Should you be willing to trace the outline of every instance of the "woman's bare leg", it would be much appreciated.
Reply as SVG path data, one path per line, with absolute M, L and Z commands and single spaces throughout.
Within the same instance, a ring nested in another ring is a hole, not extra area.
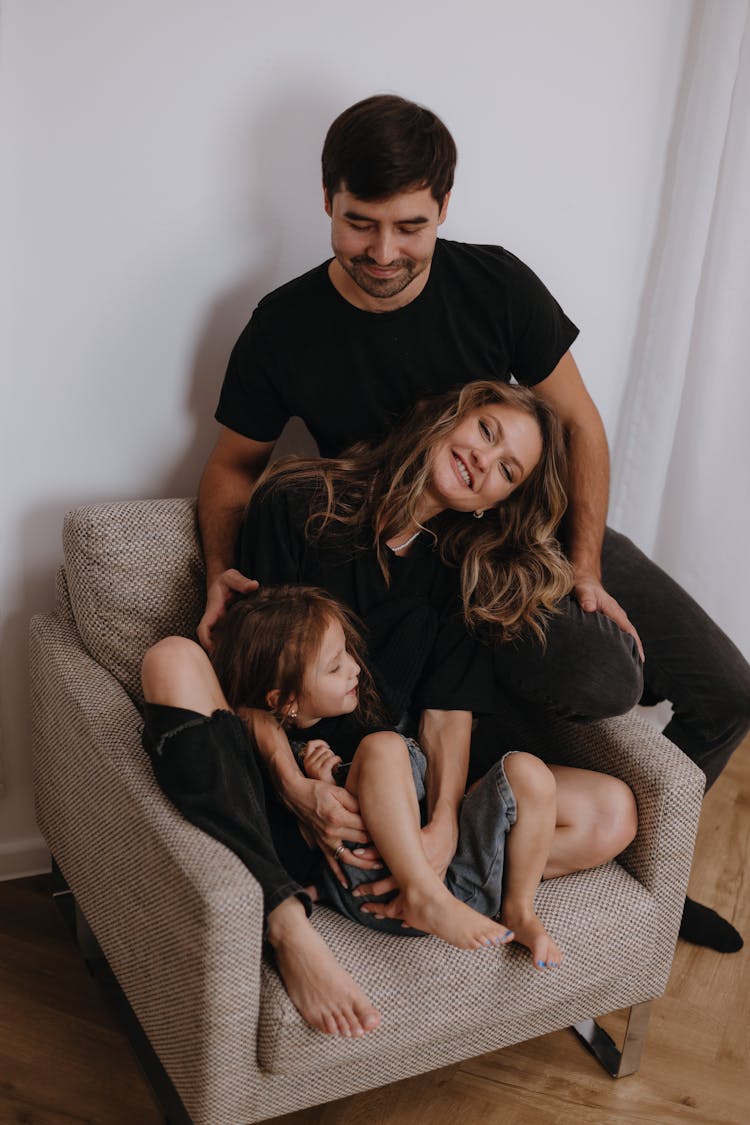
M 506 929 L 482 915 L 454 897 L 428 862 L 422 844 L 419 811 L 406 745 L 399 735 L 389 732 L 381 732 L 367 737 L 358 748 L 347 778 L 347 787 L 358 799 L 361 813 L 374 843 L 398 885 L 404 920 L 411 926 L 432 934 L 459 948 L 474 949 L 501 944 L 510 939 Z
M 285 899 L 267 915 L 267 938 L 274 952 L 277 967 L 292 1002 L 308 1024 L 323 1032 L 349 1037 L 360 1037 L 379 1026 L 380 1015 L 357 984 L 339 964 L 311 923 L 299 898 L 293 895 Z M 186 638 L 168 637 L 146 652 L 141 675 L 147 702 L 188 709 L 210 717 L 215 711 L 229 708 L 209 659 L 199 646 Z
M 361 1037 L 379 1026 L 381 1018 L 364 993 L 337 961 L 306 915 L 304 907 L 297 897 L 289 897 L 268 915 L 267 938 L 274 952 L 277 967 L 292 1002 L 307 1024 L 326 1033 L 346 1037 Z
M 589 770 L 553 765 L 548 767 L 556 780 L 557 819 L 556 828 L 544 874 L 545 879 L 591 868 L 610 861 L 632 841 L 637 831 L 637 807 L 633 793 L 625 783 L 612 776 Z
M 507 755 L 504 763 L 505 771 L 515 799 L 517 812 L 516 821 L 507 835 L 501 916 L 504 924 L 515 933 L 515 939 L 530 950 L 535 969 L 556 968 L 562 961 L 561 951 L 544 927 L 534 908 L 534 898 L 548 861 L 556 830 L 556 783 L 552 771 L 538 758 L 523 751 Z
M 170 636 L 158 642 L 147 651 L 142 662 L 141 679 L 146 702 L 186 709 L 208 716 L 218 709 L 230 710 L 208 656 L 198 644 L 184 637 Z

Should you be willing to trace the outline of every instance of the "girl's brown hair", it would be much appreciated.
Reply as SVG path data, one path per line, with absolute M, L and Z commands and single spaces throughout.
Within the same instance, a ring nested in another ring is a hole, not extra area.
M 572 586 L 572 570 L 555 537 L 566 507 L 566 457 L 562 427 L 554 411 L 528 389 L 485 379 L 421 403 L 380 443 L 357 443 L 337 459 L 319 460 L 286 459 L 272 464 L 262 479 L 272 488 L 295 482 L 316 483 L 305 533 L 311 538 L 358 531 L 357 540 L 376 552 L 381 570 L 388 582 L 388 540 L 415 519 L 419 501 L 430 481 L 434 448 L 471 413 L 491 405 L 508 405 L 534 417 L 543 439 L 540 460 L 522 484 L 480 521 L 462 512 L 445 510 L 430 526 L 443 562 L 460 570 L 464 617 L 471 630 L 485 627 L 496 639 L 511 640 L 527 625 L 543 642 L 546 621 Z
M 358 706 L 355 714 L 364 721 L 380 720 L 380 707 L 378 697 L 365 661 L 364 645 L 353 614 L 322 590 L 312 587 L 286 585 L 273 587 L 264 587 L 233 603 L 223 621 L 212 659 L 216 673 L 228 702 L 233 709 L 244 707 L 269 710 L 267 695 L 278 690 L 279 698 L 273 712 L 282 727 L 290 722 L 283 708 L 303 693 L 305 673 L 318 654 L 327 626 L 332 622 L 338 622 L 343 630 L 348 651 L 360 666 Z

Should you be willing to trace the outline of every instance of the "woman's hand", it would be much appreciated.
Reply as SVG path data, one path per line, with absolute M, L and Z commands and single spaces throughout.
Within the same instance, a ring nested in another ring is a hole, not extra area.
M 426 857 L 430 865 L 443 881 L 455 854 L 458 843 L 458 824 L 446 816 L 442 820 L 434 819 L 423 827 L 421 835 L 422 842 Z
M 286 733 L 269 712 L 239 707 L 238 712 L 248 725 L 270 777 L 273 787 L 281 800 L 297 819 L 303 836 L 310 846 L 320 848 L 336 878 L 345 887 L 346 882 L 338 860 L 342 859 L 349 865 L 370 869 L 380 866 L 378 852 L 369 845 L 369 835 L 359 812 L 359 805 L 355 796 L 345 789 L 327 782 L 305 777 L 293 755 Z M 358 845 L 354 851 L 343 847 L 344 841 Z M 320 746 L 328 746 L 320 740 Z
M 359 814 L 359 805 L 356 797 L 345 789 L 326 782 L 301 777 L 284 795 L 284 801 L 299 821 L 302 834 L 309 843 L 320 848 L 330 868 L 343 887 L 347 884 L 338 860 L 365 869 L 375 869 L 382 865 L 377 852 L 371 845 L 364 822 Z M 354 850 L 344 846 L 344 841 L 358 845 Z
M 448 818 L 443 822 L 434 820 L 422 828 L 421 835 L 422 845 L 430 865 L 442 881 L 455 853 L 458 840 L 457 829 L 453 829 Z M 362 912 L 388 918 L 403 918 L 403 904 L 400 894 L 388 903 L 364 903 L 361 908 Z M 400 889 L 394 877 L 391 875 L 369 884 L 362 884 L 353 892 L 356 897 L 371 895 L 380 895 Z

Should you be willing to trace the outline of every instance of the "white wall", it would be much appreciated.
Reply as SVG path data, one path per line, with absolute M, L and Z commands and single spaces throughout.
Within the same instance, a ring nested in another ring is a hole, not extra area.
M 367 7 L 336 0 L 317 6 L 302 0 L 135 0 L 119 5 L 83 0 L 2 0 L 0 7 L 0 114 L 5 162 L 0 209 L 2 232 L 2 475 L 0 738 L 5 761 L 5 796 L 0 798 L 0 876 L 38 868 L 42 860 L 31 797 L 24 639 L 29 615 L 51 605 L 63 513 L 82 502 L 98 499 L 192 494 L 215 432 L 212 414 L 229 350 L 261 294 L 326 256 L 329 230 L 320 203 L 318 153 L 326 127 L 340 109 L 371 92 L 395 91 L 432 106 L 457 136 L 461 161 L 445 236 L 501 242 L 534 266 L 583 330 L 575 351 L 613 438 L 653 230 L 690 9 L 682 0 L 494 0 L 385 0 Z

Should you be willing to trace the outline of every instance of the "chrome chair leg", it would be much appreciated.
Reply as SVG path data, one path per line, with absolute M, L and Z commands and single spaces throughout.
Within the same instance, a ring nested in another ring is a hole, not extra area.
M 620 1050 L 611 1037 L 592 1019 L 585 1019 L 573 1025 L 572 1029 L 581 1041 L 613 1078 L 620 1078 L 637 1072 L 646 1036 L 651 1007 L 651 1000 L 631 1006 L 622 1048 Z

